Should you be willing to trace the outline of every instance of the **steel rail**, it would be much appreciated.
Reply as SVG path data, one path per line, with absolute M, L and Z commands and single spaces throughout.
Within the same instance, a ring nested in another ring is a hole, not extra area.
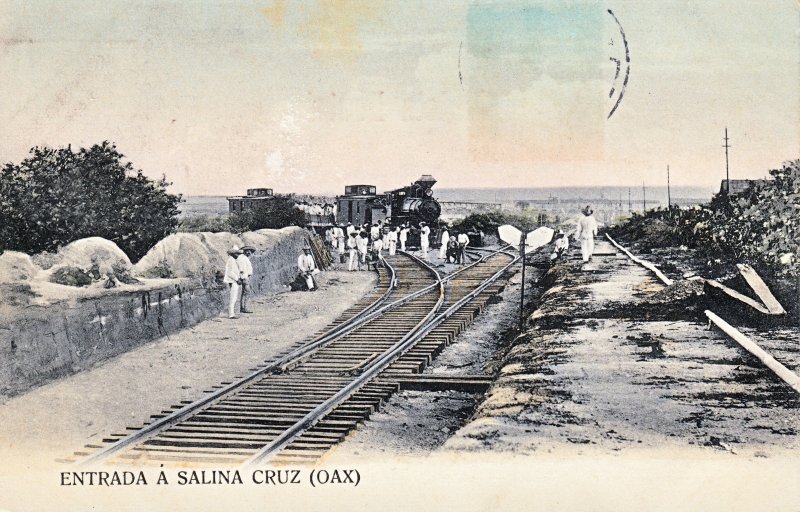
M 315 408 L 243 463 L 249 466 L 260 464 L 269 460 L 298 437 L 311 428 L 365 385 L 382 372 L 426 335 L 450 317 L 465 304 L 469 302 L 505 273 L 520 258 L 512 256 L 512 260 L 506 265 L 465 296 L 452 305 L 442 313 L 434 316 L 441 307 L 444 299 L 444 292 L 442 288 L 439 300 L 436 305 L 429 314 L 401 339 L 365 368 L 362 374 L 357 377 L 333 396 Z M 494 254 L 501 252 L 497 250 Z
M 227 394 L 250 383 L 266 374 L 279 369 L 303 357 L 309 353 L 349 333 L 388 310 L 403 304 L 430 290 L 442 280 L 440 275 L 427 264 L 423 266 L 437 277 L 438 281 L 416 292 L 365 315 L 359 314 L 351 318 L 308 343 L 239 379 L 216 390 L 195 401 L 180 408 L 169 414 L 118 440 L 104 448 L 76 462 L 80 465 L 86 465 L 98 462 L 126 448 L 155 436 L 160 432 L 174 425 Z M 382 301 L 386 300 L 397 285 L 396 272 L 394 268 L 387 264 L 394 277 L 390 283 L 389 289 L 369 307 L 373 308 Z

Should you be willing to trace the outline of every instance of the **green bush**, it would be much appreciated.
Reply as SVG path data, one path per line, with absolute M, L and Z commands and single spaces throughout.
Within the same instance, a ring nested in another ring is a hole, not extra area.
M 731 196 L 719 193 L 709 203 L 689 208 L 649 211 L 644 216 L 636 214 L 620 225 L 612 229 L 612 234 L 653 247 L 684 246 L 697 249 L 710 257 L 737 263 L 747 263 L 767 269 L 777 277 L 800 276 L 800 186 L 800 159 L 784 163 L 782 168 L 769 171 L 773 179 L 757 182 L 745 192 Z
M 123 156 L 112 143 L 106 142 L 75 152 L 70 147 L 57 149 L 37 146 L 30 150 L 30 157 L 18 164 L 7 163 L 0 171 L 0 251 L 7 249 L 25 252 L 30 254 L 46 251 L 53 251 L 74 240 L 94 236 L 102 237 L 115 242 L 134 262 L 142 257 L 153 245 L 173 231 L 177 223 L 179 196 L 169 194 L 165 191 L 169 184 L 163 176 L 158 182 L 147 178 L 129 162 L 123 163 Z
M 177 227 L 177 232 L 229 232 L 233 231 L 231 224 L 231 215 L 209 215 L 204 214 L 181 218 Z
M 463 219 L 452 222 L 452 229 L 459 231 L 463 230 L 472 231 L 479 231 L 485 234 L 497 235 L 497 228 L 502 225 L 509 224 L 514 226 L 525 232 L 531 231 L 542 225 L 540 221 L 542 216 L 542 212 L 535 210 L 530 210 L 526 209 L 518 213 L 507 212 L 499 210 L 495 210 L 485 213 L 471 214 Z M 544 221 L 550 221 L 546 216 Z
M 294 198 L 288 195 L 276 195 L 272 199 L 265 201 L 257 208 L 235 215 L 231 215 L 229 219 L 231 231 L 236 232 L 252 231 L 260 229 L 278 229 L 289 226 L 297 226 L 304 227 L 306 223 L 306 218 L 304 213 L 295 207 Z

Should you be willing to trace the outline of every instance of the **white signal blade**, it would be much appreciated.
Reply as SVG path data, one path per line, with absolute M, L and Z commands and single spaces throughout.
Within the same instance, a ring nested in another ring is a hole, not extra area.
M 526 254 L 531 252 L 551 242 L 551 241 L 555 232 L 552 228 L 542 226 L 531 232 L 530 231 L 526 237 Z
M 521 241 L 523 233 L 518 229 L 511 225 L 503 225 L 498 227 L 498 233 L 501 240 L 515 247 L 518 247 Z

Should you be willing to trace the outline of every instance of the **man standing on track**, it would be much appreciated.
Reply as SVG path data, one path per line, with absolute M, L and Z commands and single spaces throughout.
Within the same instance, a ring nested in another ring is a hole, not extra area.
M 408 235 L 409 228 L 405 225 L 407 224 L 402 224 L 399 234 L 400 250 L 405 251 L 406 249 L 406 243 Z
M 229 318 L 234 319 L 238 318 L 235 314 L 236 303 L 238 302 L 243 278 L 243 274 L 240 269 L 237 263 L 237 259 L 241 252 L 238 246 L 233 246 L 228 252 L 228 258 L 226 264 L 223 282 L 228 284 L 229 288 Z
M 582 258 L 584 263 L 590 261 L 594 250 L 594 238 L 597 234 L 598 227 L 595 219 L 593 216 L 593 211 L 588 204 L 583 210 L 583 216 L 579 219 L 575 236 L 581 243 Z
M 422 256 L 423 260 L 428 261 L 429 241 L 430 229 L 425 222 L 420 222 L 420 241 Z
M 459 245 L 459 250 L 458 255 L 459 259 L 459 263 L 464 264 L 466 256 L 465 254 L 466 248 L 469 242 L 469 236 L 464 232 L 460 232 L 457 237 L 457 241 Z
M 443 225 L 442 230 L 441 239 L 440 237 L 441 245 L 438 258 L 443 260 L 446 258 L 447 250 L 447 246 L 449 242 L 450 236 L 448 231 L 446 225 Z
M 396 255 L 396 248 L 397 244 L 398 236 L 400 230 L 399 226 L 395 228 L 390 230 L 387 237 L 388 241 L 388 252 L 390 256 Z
M 252 313 L 248 306 L 248 298 L 251 293 L 250 279 L 253 274 L 253 267 L 249 257 L 255 253 L 255 248 L 251 246 L 244 246 L 242 249 L 242 253 L 237 258 L 236 262 L 243 276 L 242 282 L 240 313 Z

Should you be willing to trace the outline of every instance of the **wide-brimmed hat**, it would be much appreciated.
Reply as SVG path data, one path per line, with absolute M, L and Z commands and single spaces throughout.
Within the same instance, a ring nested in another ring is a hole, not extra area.
M 240 253 L 243 251 L 237 246 L 235 244 L 232 248 L 227 251 L 227 253 L 231 255 Z
M 241 251 L 244 252 L 250 251 L 252 252 L 256 252 L 256 248 L 252 246 L 248 245 L 246 245 L 242 247 Z

